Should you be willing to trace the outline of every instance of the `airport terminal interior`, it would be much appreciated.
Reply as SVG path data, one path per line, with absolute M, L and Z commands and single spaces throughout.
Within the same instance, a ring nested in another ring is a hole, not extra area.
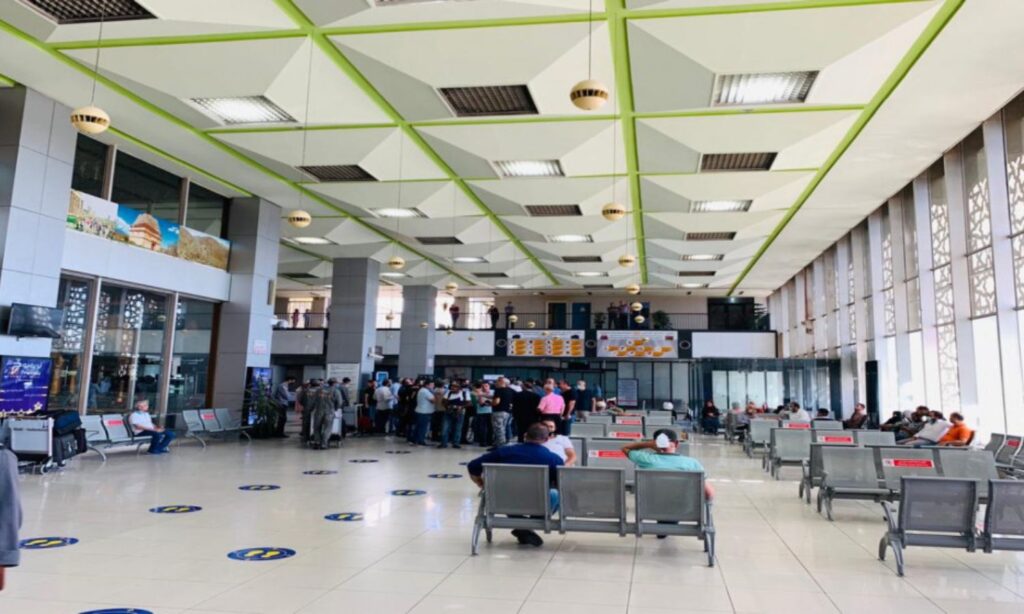
M 0 610 L 3 614 L 366 613 L 377 614 L 1024 613 L 1024 0 L 0 0 Z

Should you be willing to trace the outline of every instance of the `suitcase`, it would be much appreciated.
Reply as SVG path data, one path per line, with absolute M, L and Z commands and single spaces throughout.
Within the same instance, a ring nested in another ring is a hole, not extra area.
M 84 428 L 78 428 L 73 431 L 77 446 L 77 454 L 85 454 L 88 450 L 88 443 L 86 431 Z
M 69 410 L 55 410 L 47 412 L 43 415 L 54 420 L 53 430 L 55 435 L 64 435 L 69 434 L 77 429 L 82 427 L 81 417 L 77 411 Z
M 53 461 L 60 466 L 64 466 L 68 460 L 77 455 L 78 443 L 73 432 L 62 435 L 54 435 L 53 450 Z
M 10 449 L 21 459 L 47 459 L 53 456 L 53 437 L 52 433 L 53 421 L 49 417 L 39 419 L 18 419 L 10 421 L 11 439 Z
M 342 434 L 343 423 L 342 412 L 338 411 L 335 411 L 332 423 L 331 432 L 332 438 L 336 436 L 340 438 Z

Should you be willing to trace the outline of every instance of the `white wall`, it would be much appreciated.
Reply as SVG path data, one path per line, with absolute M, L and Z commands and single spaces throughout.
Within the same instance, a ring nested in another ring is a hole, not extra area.
M 165 291 L 175 291 L 201 298 L 217 301 L 226 301 L 230 295 L 231 277 L 226 271 L 94 236 L 67 228 L 62 261 L 62 270 L 102 277 L 108 280 L 149 287 Z
M 312 329 L 275 329 L 272 333 L 271 353 L 275 355 L 324 355 L 324 330 Z
M 491 331 L 482 331 L 456 330 L 450 336 L 439 330 L 435 334 L 435 353 L 439 356 L 449 355 L 456 356 L 492 356 L 494 352 L 495 333 Z M 382 348 L 384 355 L 394 355 L 399 353 L 401 331 L 393 330 L 377 330 L 376 345 Z M 469 341 L 469 337 L 473 337 L 473 341 Z
M 693 332 L 692 337 L 692 354 L 694 358 L 776 358 L 776 336 L 774 332 Z

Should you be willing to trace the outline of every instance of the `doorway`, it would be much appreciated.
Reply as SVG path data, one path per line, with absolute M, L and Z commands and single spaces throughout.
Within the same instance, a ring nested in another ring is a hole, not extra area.
M 584 330 L 590 327 L 591 317 L 591 303 L 573 302 L 571 312 L 571 328 Z
M 556 330 L 561 329 L 566 329 L 567 321 L 567 303 L 563 302 L 549 302 L 547 305 L 547 328 Z

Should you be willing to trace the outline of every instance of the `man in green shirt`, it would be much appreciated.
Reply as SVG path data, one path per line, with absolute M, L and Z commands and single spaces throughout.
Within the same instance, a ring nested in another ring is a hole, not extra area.
M 705 472 L 703 466 L 694 458 L 678 454 L 679 439 L 677 434 L 673 429 L 657 429 L 652 440 L 628 444 L 622 448 L 622 452 L 640 469 L 645 469 Z M 710 501 L 714 496 L 713 487 L 705 480 L 704 485 L 706 498 Z

